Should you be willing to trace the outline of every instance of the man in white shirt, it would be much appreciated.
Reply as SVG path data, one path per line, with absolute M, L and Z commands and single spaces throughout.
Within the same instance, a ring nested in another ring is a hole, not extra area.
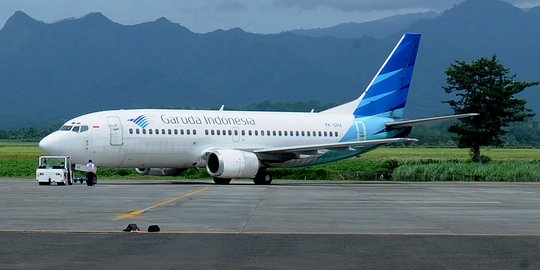
M 86 181 L 88 186 L 92 186 L 95 184 L 96 174 L 96 167 L 92 160 L 89 160 L 86 166 L 87 171 L 86 178 L 87 176 L 87 181 Z

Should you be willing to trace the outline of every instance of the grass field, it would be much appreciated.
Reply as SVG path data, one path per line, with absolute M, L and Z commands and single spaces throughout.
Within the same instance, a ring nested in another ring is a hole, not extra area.
M 271 169 L 274 179 L 370 180 L 419 181 L 540 181 L 540 149 L 512 149 L 490 148 L 482 149 L 482 154 L 490 157 L 492 161 L 487 164 L 477 164 L 471 163 L 468 149 L 446 148 L 379 148 L 359 158 L 353 158 L 328 164 L 305 168 L 283 169 Z M 38 157 L 42 154 L 36 143 L 0 142 L 0 177 L 27 178 L 34 178 Z M 102 169 L 98 170 L 100 178 L 133 178 L 148 179 L 156 177 L 140 176 L 131 169 Z M 204 169 L 191 169 L 178 178 L 189 179 L 209 178 Z

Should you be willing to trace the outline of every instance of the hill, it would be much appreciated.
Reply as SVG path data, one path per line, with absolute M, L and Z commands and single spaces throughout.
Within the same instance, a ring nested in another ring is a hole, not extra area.
M 267 100 L 274 102 L 294 102 L 315 100 L 323 104 L 345 102 L 357 97 L 371 79 L 401 35 L 395 34 L 383 39 L 368 37 L 341 39 L 330 37 L 314 38 L 288 33 L 266 35 L 247 33 L 240 29 L 218 30 L 204 34 L 198 34 L 163 17 L 152 22 L 133 25 L 123 25 L 113 22 L 100 13 L 92 13 L 80 18 L 64 20 L 50 24 L 37 21 L 19 10 L 8 20 L 0 32 L 0 93 L 0 129 L 26 127 L 41 127 L 60 122 L 83 113 L 106 109 L 129 108 L 188 107 L 218 108 L 222 104 L 231 107 L 240 107 Z M 406 115 L 410 117 L 435 115 L 449 112 L 447 106 L 439 102 L 447 97 L 441 87 L 445 82 L 444 69 L 456 59 L 470 60 L 495 53 L 522 80 L 540 80 L 540 61 L 537 46 L 540 42 L 540 31 L 530 25 L 540 25 L 540 8 L 524 11 L 504 2 L 495 0 L 469 0 L 443 13 L 436 18 L 419 20 L 406 27 L 405 31 L 420 32 L 423 36 Z M 528 106 L 540 114 L 540 93 L 537 87 L 523 93 L 529 102 Z
M 352 22 L 344 23 L 331 27 L 311 29 L 304 29 L 292 30 L 291 32 L 300 35 L 314 37 L 329 37 L 352 39 L 367 36 L 379 39 L 387 37 L 402 31 L 402 30 L 416 22 L 423 19 L 431 19 L 436 17 L 439 15 L 434 12 L 424 12 L 422 13 L 413 13 L 393 16 L 372 21 L 360 23 Z

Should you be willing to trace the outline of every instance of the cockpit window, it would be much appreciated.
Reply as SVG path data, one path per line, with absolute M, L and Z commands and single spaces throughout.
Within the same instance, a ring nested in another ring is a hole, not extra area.
M 72 131 L 76 133 L 81 133 L 89 130 L 89 126 L 85 125 L 80 125 L 80 123 L 78 123 L 74 125 L 65 125 L 60 128 L 60 131 Z

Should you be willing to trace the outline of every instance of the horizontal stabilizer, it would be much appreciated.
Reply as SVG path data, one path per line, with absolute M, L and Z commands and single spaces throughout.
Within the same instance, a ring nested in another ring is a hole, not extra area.
M 291 153 L 303 153 L 322 150 L 342 150 L 349 147 L 361 147 L 367 145 L 377 145 L 393 143 L 406 142 L 416 142 L 418 139 L 406 138 L 392 138 L 388 139 L 379 139 L 375 140 L 355 141 L 324 144 L 309 145 L 299 146 L 283 147 L 273 148 L 259 149 L 252 152 L 259 154 L 267 153 L 265 154 Z
M 445 121 L 475 116 L 479 115 L 479 113 L 467 113 L 469 114 L 464 114 L 452 115 L 436 117 L 418 119 L 410 120 L 399 121 L 393 122 L 389 122 L 385 124 L 387 128 L 397 128 L 410 127 L 418 125 L 428 124 Z

